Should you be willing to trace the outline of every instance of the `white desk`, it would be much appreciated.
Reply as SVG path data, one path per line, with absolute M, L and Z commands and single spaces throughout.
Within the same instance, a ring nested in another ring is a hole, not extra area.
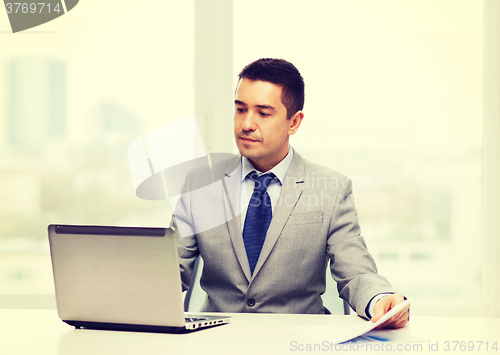
M 364 321 L 355 316 L 295 315 L 256 314 L 234 314 L 230 324 L 187 334 L 164 334 L 85 330 L 77 330 L 60 321 L 55 310 L 0 310 L 0 354 L 50 354 L 93 355 L 104 354 L 108 355 L 145 354 L 277 354 L 313 353 L 310 351 L 292 351 L 291 341 L 297 344 L 313 344 L 317 342 L 287 330 L 290 326 L 352 324 Z M 475 318 L 413 317 L 408 326 L 402 330 L 423 339 L 421 350 L 404 351 L 400 353 L 438 353 L 429 350 L 429 342 L 434 345 L 438 342 L 439 353 L 450 353 L 456 354 L 477 353 L 500 354 L 500 318 Z M 473 351 L 460 351 L 460 343 L 453 352 L 453 341 L 475 342 Z M 346 349 L 341 353 L 367 353 L 362 347 L 355 351 Z M 480 352 L 476 351 L 480 341 L 489 342 L 489 352 L 484 343 Z M 327 351 L 323 350 L 314 353 L 338 353 L 338 351 Z M 491 348 L 495 340 L 499 349 L 496 351 Z M 450 350 L 445 352 L 446 341 L 450 342 Z M 399 353 L 394 344 L 391 353 Z

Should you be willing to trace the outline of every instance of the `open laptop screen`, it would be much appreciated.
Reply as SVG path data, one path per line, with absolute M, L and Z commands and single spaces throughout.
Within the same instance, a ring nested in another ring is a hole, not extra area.
M 67 321 L 77 321 L 152 325 L 157 326 L 183 327 L 185 325 L 179 267 L 175 238 L 172 230 L 167 228 L 153 228 L 49 225 L 49 236 L 55 283 L 58 312 L 61 319 Z

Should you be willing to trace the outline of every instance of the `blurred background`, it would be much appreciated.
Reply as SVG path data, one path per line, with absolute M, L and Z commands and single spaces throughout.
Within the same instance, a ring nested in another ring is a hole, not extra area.
M 454 314 L 464 308 L 486 311 L 492 307 L 485 296 L 488 287 L 498 287 L 498 279 L 487 276 L 488 265 L 483 263 L 486 238 L 483 232 L 483 172 L 484 5 L 482 1 L 315 0 L 306 3 L 302 1 L 156 0 L 145 2 L 83 0 L 68 14 L 41 26 L 12 35 L 6 13 L 0 15 L 0 307 L 54 308 L 55 303 L 47 233 L 47 224 L 94 224 L 136 226 L 167 226 L 170 220 L 171 207 L 167 201 L 145 201 L 136 197 L 129 171 L 127 151 L 131 142 L 143 134 L 170 121 L 196 114 L 207 152 L 237 152 L 232 135 L 233 94 L 239 71 L 249 62 L 262 57 L 281 57 L 295 64 L 306 82 L 305 118 L 299 132 L 290 140 L 294 148 L 305 158 L 343 173 L 352 179 L 363 234 L 381 272 L 412 301 L 417 314 Z

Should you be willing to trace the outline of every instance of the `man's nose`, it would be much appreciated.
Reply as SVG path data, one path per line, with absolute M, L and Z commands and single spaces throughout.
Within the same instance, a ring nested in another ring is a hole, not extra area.
M 253 113 L 249 111 L 246 116 L 242 124 L 242 129 L 245 131 L 254 131 L 256 130 L 255 117 Z

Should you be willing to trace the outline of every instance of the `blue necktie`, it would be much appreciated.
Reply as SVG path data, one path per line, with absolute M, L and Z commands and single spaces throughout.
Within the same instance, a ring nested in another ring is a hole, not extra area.
M 255 187 L 249 203 L 246 215 L 243 232 L 243 238 L 252 275 L 254 270 L 262 248 L 272 217 L 271 201 L 269 195 L 266 190 L 270 183 L 275 177 L 273 173 L 262 175 L 259 178 L 255 170 L 249 174 L 249 178 L 255 181 Z

